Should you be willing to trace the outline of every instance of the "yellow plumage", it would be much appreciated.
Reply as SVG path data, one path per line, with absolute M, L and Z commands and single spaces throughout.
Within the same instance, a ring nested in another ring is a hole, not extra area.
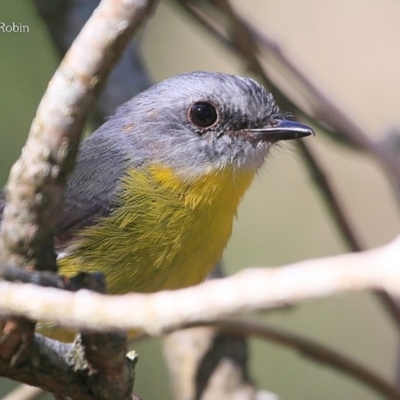
M 109 217 L 100 218 L 95 226 L 83 230 L 76 235 L 73 253 L 59 260 L 60 273 L 67 276 L 75 275 L 79 271 L 100 271 L 105 274 L 108 293 L 119 294 L 130 292 L 152 292 L 164 289 L 175 289 L 200 283 L 220 259 L 231 233 L 233 220 L 239 201 L 254 177 L 255 171 L 250 169 L 235 170 L 231 167 L 213 171 L 200 177 L 182 180 L 169 168 L 153 166 L 145 172 L 131 169 L 122 180 L 121 206 L 115 209 Z M 65 341 L 73 340 L 74 332 L 46 323 L 39 326 L 40 331 L 48 336 Z M 130 332 L 131 337 L 138 332 Z
M 219 260 L 231 234 L 233 219 L 240 199 L 250 184 L 255 174 L 254 170 L 235 170 L 230 167 L 193 178 L 180 179 L 170 168 L 154 166 L 145 171 L 131 169 L 122 180 L 121 205 L 108 217 L 100 218 L 95 226 L 82 230 L 76 237 L 76 248 L 69 256 L 60 259 L 60 274 L 73 275 L 78 271 L 101 271 L 105 274 L 109 293 L 125 293 L 130 291 L 149 292 L 165 289 L 174 289 L 195 284 L 201 282 Z
M 59 260 L 59 272 L 70 277 L 81 271 L 102 271 L 106 278 L 108 293 L 147 292 L 185 287 L 201 282 L 219 260 L 231 234 L 233 220 L 240 200 L 264 161 L 271 146 L 279 140 L 297 139 L 311 134 L 312 130 L 306 126 L 283 119 L 271 95 L 251 79 L 210 72 L 193 72 L 172 78 L 147 90 L 119 108 L 115 115 L 86 140 L 81 147 L 76 167 L 66 190 L 65 208 L 60 220 L 57 235 L 59 249 L 65 253 Z M 45 333 L 62 340 L 71 339 L 64 330 L 46 325 Z

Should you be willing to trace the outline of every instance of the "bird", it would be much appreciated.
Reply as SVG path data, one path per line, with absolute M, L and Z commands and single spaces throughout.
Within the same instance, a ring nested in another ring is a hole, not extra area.
M 314 134 L 310 127 L 290 119 L 280 110 L 271 94 L 253 79 L 218 72 L 194 71 L 172 77 L 147 89 L 119 107 L 103 125 L 83 141 L 78 152 L 75 167 L 66 185 L 64 207 L 59 219 L 55 236 L 55 246 L 58 256 L 57 262 L 60 275 L 71 276 L 83 271 L 104 273 L 109 294 L 118 294 L 133 292 L 145 293 L 182 288 L 202 282 L 221 257 L 231 235 L 233 222 L 241 199 L 277 142 L 284 140 L 298 139 Z M 5 199 L 3 190 L 0 200 L 0 208 Z

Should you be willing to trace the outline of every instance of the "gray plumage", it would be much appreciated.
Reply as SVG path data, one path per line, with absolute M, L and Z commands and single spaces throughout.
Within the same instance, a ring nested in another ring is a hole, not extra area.
M 230 146 L 231 142 L 239 140 L 222 134 L 228 130 L 238 130 L 265 126 L 270 118 L 277 118 L 281 115 L 270 94 L 252 79 L 218 73 L 204 72 L 193 72 L 174 77 L 155 85 L 119 107 L 114 115 L 94 133 L 83 142 L 77 158 L 77 162 L 66 189 L 64 210 L 57 232 L 57 237 L 61 243 L 69 239 L 77 230 L 93 224 L 98 217 L 108 215 L 118 201 L 117 193 L 120 179 L 128 168 L 155 163 L 172 166 L 185 172 L 190 168 L 194 173 L 203 168 L 213 165 L 217 168 L 224 166 L 228 163 L 263 162 L 265 155 L 252 157 L 253 146 L 243 139 L 243 146 Z M 187 116 L 188 108 L 197 101 L 210 102 L 219 108 L 221 123 L 205 135 L 199 130 L 194 129 Z M 165 149 L 162 153 L 157 149 Z
M 56 234 L 60 248 L 80 229 L 94 224 L 99 216 L 108 216 L 118 203 L 119 183 L 127 169 L 133 167 L 139 169 L 155 164 L 169 166 L 184 179 L 215 169 L 220 169 L 230 165 L 236 168 L 257 168 L 261 166 L 272 143 L 267 140 L 250 140 L 248 132 L 266 127 L 271 121 L 283 119 L 271 95 L 262 87 L 252 79 L 211 72 L 191 72 L 171 78 L 143 92 L 117 109 L 116 113 L 92 135 L 84 140 L 79 151 L 75 168 L 69 180 L 65 193 L 65 207 L 59 222 Z M 212 126 L 204 128 L 195 125 L 188 116 L 189 108 L 197 102 L 205 102 L 214 106 L 217 111 L 218 119 Z M 4 201 L 0 199 L 0 215 Z

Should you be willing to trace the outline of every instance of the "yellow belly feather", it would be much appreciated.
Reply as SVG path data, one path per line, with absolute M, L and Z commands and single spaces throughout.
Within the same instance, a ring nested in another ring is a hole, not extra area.
M 101 218 L 96 226 L 84 230 L 77 236 L 77 248 L 72 254 L 59 260 L 60 274 L 72 275 L 80 271 L 101 271 L 105 274 L 109 293 L 125 293 L 130 291 L 147 292 L 184 287 L 201 282 L 220 258 L 231 233 L 233 219 L 240 199 L 250 184 L 254 176 L 254 170 L 235 171 L 231 168 L 215 171 L 197 178 L 183 181 L 170 169 L 154 166 L 144 174 L 138 170 L 130 170 L 122 182 L 121 206 L 109 217 Z
M 121 206 L 108 217 L 100 218 L 95 226 L 83 230 L 77 235 L 73 253 L 59 260 L 59 272 L 70 277 L 80 271 L 102 271 L 106 277 L 108 293 L 121 294 L 132 291 L 141 292 L 151 292 L 166 289 L 175 289 L 200 283 L 220 259 L 231 233 L 233 220 L 239 201 L 251 182 L 255 174 L 254 170 L 238 171 L 228 169 L 215 171 L 194 180 L 181 181 L 169 168 L 152 167 L 146 174 L 138 170 L 130 170 L 122 182 Z M 39 323 L 38 328 L 40 332 L 50 337 L 63 341 L 72 341 L 76 332 L 46 323 Z M 134 336 L 139 332 L 131 331 L 128 336 Z

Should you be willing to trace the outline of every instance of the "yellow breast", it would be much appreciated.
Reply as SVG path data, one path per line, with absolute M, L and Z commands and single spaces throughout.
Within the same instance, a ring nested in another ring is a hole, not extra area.
M 99 219 L 98 224 L 79 232 L 74 250 L 70 255 L 60 260 L 60 272 L 67 275 L 72 275 L 79 271 L 101 271 L 105 273 L 109 293 L 125 293 L 130 291 L 149 292 L 165 289 L 174 289 L 191 285 L 201 282 L 219 260 L 231 234 L 233 220 L 239 201 L 253 179 L 255 172 L 251 170 L 237 171 L 230 168 L 211 172 L 198 178 L 183 180 L 168 168 L 154 166 L 145 173 L 138 170 L 130 170 L 123 180 L 120 205 L 110 216 Z

